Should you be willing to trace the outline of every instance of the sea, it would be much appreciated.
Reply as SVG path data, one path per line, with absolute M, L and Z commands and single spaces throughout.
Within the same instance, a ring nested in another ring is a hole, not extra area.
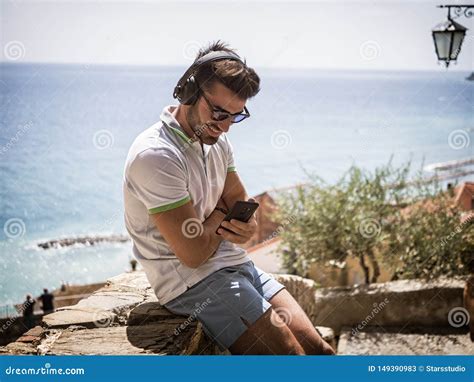
M 37 297 L 43 288 L 56 289 L 63 283 L 76 284 L 99 282 L 129 269 L 131 243 L 104 243 L 93 246 L 80 244 L 44 250 L 38 247 L 38 242 L 91 235 L 126 234 L 123 218 L 122 185 L 123 166 L 129 147 L 139 133 L 158 121 L 163 107 L 177 102 L 172 97 L 173 87 L 186 68 L 151 66 L 118 66 L 67 64 L 1 63 L 0 68 L 0 316 L 7 313 L 13 303 L 20 303 L 28 292 Z M 470 73 L 440 69 L 436 71 L 359 71 L 275 69 L 260 69 L 261 92 L 247 103 L 251 118 L 232 126 L 228 135 L 233 145 L 237 169 L 250 195 L 307 181 L 309 174 L 315 174 L 330 183 L 337 181 L 353 164 L 369 171 L 387 163 L 391 157 L 395 166 L 411 161 L 413 170 L 420 170 L 431 164 L 468 159 L 474 157 L 474 81 L 465 80 Z M 463 175 L 449 181 L 460 182 L 473 179 L 473 175 Z

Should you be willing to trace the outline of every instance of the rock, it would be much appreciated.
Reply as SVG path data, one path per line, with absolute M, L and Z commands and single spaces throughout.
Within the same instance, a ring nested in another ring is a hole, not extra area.
M 62 329 L 48 329 L 45 333 L 45 339 L 43 339 L 41 343 L 37 346 L 37 350 L 39 355 L 44 355 L 48 353 L 50 348 L 55 341 L 60 337 L 62 333 Z M 67 329 L 72 331 L 79 327 L 77 326 L 72 326 Z
M 104 327 L 112 325 L 118 316 L 110 311 L 103 310 L 99 308 L 93 308 L 85 307 L 81 308 L 76 305 L 66 309 L 60 310 L 42 317 L 42 324 L 48 328 L 66 328 L 72 325 L 79 325 L 87 328 Z
M 406 280 L 349 287 L 320 288 L 315 293 L 315 302 L 312 308 L 310 317 L 315 325 L 328 326 L 334 329 L 337 336 L 343 326 L 358 326 L 376 325 L 384 327 L 399 326 L 413 326 L 440 327 L 449 326 L 448 319 L 449 312 L 454 308 L 462 306 L 462 296 L 464 284 L 463 279 L 441 279 L 430 282 L 426 282 L 419 280 Z
M 438 329 L 431 332 L 425 328 L 422 329 L 424 333 L 410 332 L 412 329 L 391 328 L 390 332 L 385 329 L 368 327 L 361 331 L 354 333 L 351 328 L 344 327 L 341 333 L 338 346 L 337 353 L 341 355 L 409 355 L 454 355 L 459 354 L 461 355 L 474 354 L 474 348 L 468 336 L 465 331 L 456 331 L 452 329 Z
M 158 302 L 158 300 L 153 290 L 151 288 L 146 290 L 146 293 L 144 302 Z
M 119 275 L 108 280 L 105 286 L 75 305 L 63 308 L 43 318 L 43 324 L 46 328 L 46 338 L 38 347 L 39 354 L 153 354 L 159 355 L 172 354 L 230 354 L 226 352 L 221 352 L 215 344 L 205 334 L 200 323 L 188 320 L 188 317 L 175 315 L 160 305 L 143 272 L 134 272 Z
M 170 312 L 162 306 L 157 302 L 145 302 L 135 307 L 130 313 L 127 321 L 127 325 L 143 325 L 156 322 L 162 321 L 177 316 Z M 183 318 L 186 319 L 186 317 Z
M 83 307 L 99 309 L 115 313 L 119 313 L 125 310 L 129 310 L 144 300 L 144 296 L 145 295 L 126 291 L 121 292 L 108 290 L 107 288 L 103 288 L 90 296 L 78 302 L 74 307 L 82 309 Z
M 122 279 L 115 278 L 123 284 L 117 284 L 109 281 L 105 287 L 101 288 L 88 297 L 81 300 L 75 305 L 60 308 L 55 312 L 43 317 L 43 321 L 46 326 L 50 328 L 64 328 L 73 325 L 84 326 L 88 328 L 109 326 L 116 322 L 125 320 L 131 310 L 137 305 L 143 302 L 149 294 L 146 289 L 147 285 L 143 283 L 143 279 L 138 274 L 136 279 L 124 277 Z
M 5 346 L 0 346 L 0 355 L 4 355 L 11 354 L 6 348 Z
M 337 351 L 337 346 L 336 337 L 333 330 L 329 327 L 315 326 L 316 329 L 322 338 L 324 340 L 332 347 L 334 351 Z
M 44 330 L 41 326 L 37 326 L 29 330 L 20 337 L 17 340 L 17 342 L 29 343 L 38 344 L 44 336 Z
M 457 354 L 472 354 L 472 349 L 467 347 L 468 335 L 457 332 L 449 332 L 448 313 L 452 307 L 462 307 L 462 292 L 465 281 L 456 279 L 438 280 L 428 283 L 417 280 L 407 280 L 347 288 L 329 288 L 317 289 L 314 281 L 291 275 L 273 275 L 294 297 L 308 315 L 323 338 L 335 349 L 344 354 L 443 354 L 443 352 Z M 217 346 L 205 333 L 200 323 L 187 317 L 173 314 L 160 305 L 143 271 L 123 274 L 110 278 L 106 285 L 75 305 L 65 307 L 43 317 L 43 328 L 35 327 L 15 342 L 0 348 L 0 354 L 157 354 L 231 354 L 227 351 L 221 352 Z M 392 326 L 399 327 L 406 326 L 405 331 L 389 331 Z M 339 345 L 336 344 L 338 332 L 347 325 L 340 337 Z M 437 327 L 437 333 L 427 330 L 433 325 Z M 439 328 L 447 328 L 448 332 L 441 333 Z M 418 332 L 413 330 L 413 326 L 421 326 Z M 358 329 L 354 333 L 352 327 Z
M 166 325 L 161 325 L 136 327 L 140 329 L 131 330 L 125 326 L 78 330 L 65 330 L 49 349 L 48 354 L 60 355 L 71 354 L 79 355 L 88 354 L 105 355 L 112 354 L 116 355 L 157 353 L 158 354 L 167 354 L 167 348 L 174 350 L 168 343 L 174 326 Z
M 145 274 L 142 270 L 137 272 L 127 273 L 120 274 L 107 280 L 107 285 L 112 286 L 116 288 L 130 288 L 139 291 L 145 291 L 151 287 Z
M 466 282 L 463 294 L 463 300 L 464 306 L 468 313 L 469 318 L 468 321 L 470 333 L 470 338 L 474 343 L 474 275 L 470 275 Z
M 50 347 L 47 354 L 64 355 L 70 354 L 81 355 L 100 355 L 155 354 L 159 355 L 184 354 L 217 354 L 213 344 L 204 334 L 201 327 L 195 322 L 188 325 L 179 335 L 175 335 L 175 329 L 185 321 L 181 318 L 171 318 L 156 324 L 133 326 L 121 326 L 104 328 L 77 330 L 64 330 L 59 337 Z
M 35 346 L 31 343 L 19 342 L 12 342 L 4 347 L 4 352 L 5 350 L 7 354 L 18 355 L 35 355 L 37 354 L 37 350 Z
M 125 235 L 109 235 L 107 236 L 94 236 L 74 237 L 61 239 L 57 239 L 44 242 L 37 243 L 38 247 L 43 249 L 58 248 L 80 244 L 80 245 L 91 246 L 103 242 L 117 242 L 121 243 L 129 241 L 131 239 Z

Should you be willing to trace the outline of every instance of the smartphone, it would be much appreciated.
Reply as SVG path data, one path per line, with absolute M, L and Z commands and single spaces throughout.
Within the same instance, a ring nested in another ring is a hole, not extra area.
M 245 201 L 237 201 L 234 205 L 232 209 L 225 217 L 222 221 L 229 221 L 235 219 L 244 222 L 248 222 L 252 216 L 259 206 L 259 203 L 255 202 Z M 220 225 L 215 232 L 218 234 L 217 232 L 220 228 L 225 229 L 230 232 L 233 232 Z

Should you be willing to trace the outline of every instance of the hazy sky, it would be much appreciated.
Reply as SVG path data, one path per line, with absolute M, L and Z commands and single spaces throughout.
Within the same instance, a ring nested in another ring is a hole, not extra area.
M 473 0 L 429 1 L 312 1 L 300 2 L 278 1 L 214 1 L 210 2 L 122 1 L 48 1 L 1 0 L 0 29 L 1 61 L 24 62 L 52 62 L 187 65 L 191 62 L 198 46 L 217 39 L 228 41 L 246 58 L 250 66 L 269 67 L 374 69 L 442 70 L 436 59 L 431 33 L 432 27 L 446 19 L 447 10 L 436 8 L 436 4 L 474 4 Z M 461 17 L 457 21 L 469 29 L 457 65 L 452 66 L 452 70 L 473 70 L 474 54 L 474 18 Z

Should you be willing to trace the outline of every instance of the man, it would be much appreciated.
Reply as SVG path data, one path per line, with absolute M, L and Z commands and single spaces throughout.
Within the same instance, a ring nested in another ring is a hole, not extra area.
M 26 299 L 23 303 L 22 307 L 23 311 L 23 318 L 25 326 L 29 329 L 35 326 L 34 306 L 36 302 L 32 297 L 30 294 L 26 295 Z
M 38 298 L 42 303 L 42 308 L 44 315 L 54 312 L 54 295 L 50 293 L 49 293 L 47 288 L 43 288 L 43 294 Z
M 222 222 L 228 210 L 239 200 L 248 200 L 248 196 L 235 167 L 232 147 L 226 134 L 233 123 L 241 122 L 250 115 L 245 105 L 247 100 L 258 93 L 260 80 L 254 70 L 250 68 L 225 44 L 218 42 L 200 51 L 195 62 L 179 81 L 174 94 L 181 105 L 165 107 L 159 122 L 140 134 L 131 146 L 125 166 L 124 181 L 125 224 L 132 238 L 134 255 L 141 264 L 161 304 L 173 313 L 192 316 L 201 322 L 205 331 L 223 350 L 227 348 L 233 354 L 333 354 L 331 347 L 321 338 L 302 309 L 281 284 L 254 265 L 244 249 L 235 245 L 246 243 L 256 231 L 257 222 L 253 217 L 247 224 L 239 221 Z

